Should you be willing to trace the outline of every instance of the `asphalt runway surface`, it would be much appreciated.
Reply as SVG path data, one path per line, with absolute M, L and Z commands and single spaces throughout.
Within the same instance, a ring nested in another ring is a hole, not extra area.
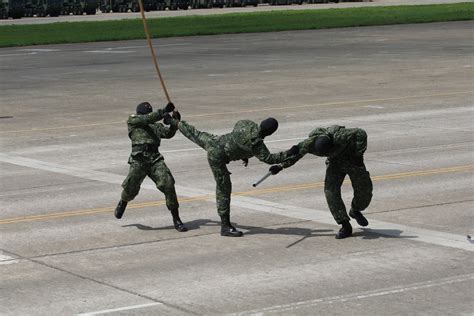
M 228 133 L 239 118 L 259 121 L 271 115 L 280 121 L 279 130 L 265 141 L 272 152 L 286 150 L 309 134 L 315 127 L 336 124 L 366 129 L 370 138 L 365 160 L 374 182 L 374 200 L 366 212 L 370 225 L 363 229 L 354 224 L 354 237 L 343 240 L 333 238 L 338 229 L 328 210 L 323 191 L 325 160 L 311 155 L 253 189 L 252 184 L 268 171 L 268 166 L 253 158 L 246 169 L 237 161 L 229 165 L 233 180 L 232 221 L 246 233 L 242 238 L 221 238 L 213 194 L 216 187 L 206 160 L 205 152 L 178 133 L 172 140 L 164 140 L 160 149 L 176 180 L 182 218 L 191 230 L 182 234 L 174 230 L 162 196 L 149 180 L 145 181 L 138 197 L 130 204 L 122 220 L 116 220 L 112 212 L 120 196 L 121 184 L 127 173 L 130 148 L 125 120 L 139 102 L 148 100 L 157 108 L 166 104 L 145 40 L 0 49 L 0 235 L 0 315 L 69 315 L 74 314 L 155 315 L 220 314 L 297 315 L 412 315 L 467 315 L 473 312 L 474 264 L 473 245 L 466 235 L 473 234 L 473 62 L 472 21 L 430 24 L 160 39 L 154 42 L 171 97 L 187 121 L 204 130 L 217 134 Z M 349 181 L 342 187 L 346 205 L 350 204 L 352 190 Z

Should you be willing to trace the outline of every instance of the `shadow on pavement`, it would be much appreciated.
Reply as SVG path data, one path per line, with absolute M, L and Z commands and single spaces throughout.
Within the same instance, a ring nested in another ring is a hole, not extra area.
M 305 228 L 293 227 L 282 227 L 272 228 L 243 225 L 236 225 L 236 227 L 248 231 L 243 234 L 245 235 L 268 234 L 285 235 L 302 236 L 302 238 L 286 247 L 288 248 L 308 238 L 323 236 L 333 236 L 334 232 L 331 230 L 317 230 Z M 189 230 L 194 230 L 204 226 L 209 226 L 220 227 L 220 222 L 207 219 L 200 219 L 184 223 Z M 174 226 L 157 227 L 153 227 L 141 224 L 128 224 L 121 227 L 135 227 L 140 230 L 151 231 L 157 231 L 161 230 L 174 229 Z M 331 232 L 331 234 L 321 234 L 326 232 Z
M 193 230 L 198 229 L 202 226 L 220 226 L 220 222 L 214 221 L 207 219 L 199 219 L 194 221 L 184 222 L 184 223 L 188 229 L 189 230 Z M 166 230 L 170 229 L 174 229 L 173 225 L 161 227 L 153 227 L 141 224 L 127 224 L 129 225 L 124 225 L 121 227 L 135 227 L 139 229 L 139 230 L 152 231 Z
M 363 231 L 361 232 L 357 232 L 353 234 L 353 236 L 362 237 L 362 239 L 367 239 L 388 238 L 405 238 L 403 239 L 409 238 L 407 239 L 414 238 L 418 238 L 418 236 L 402 236 L 400 235 L 404 232 L 403 231 L 394 229 L 393 230 L 387 229 L 377 229 L 363 228 L 359 228 Z
M 303 237 L 285 247 L 289 248 L 309 238 L 325 236 L 335 236 L 336 231 L 325 229 L 314 229 L 295 227 L 281 227 L 271 228 L 236 224 L 235 226 L 240 229 L 247 231 L 243 235 L 271 234 L 272 235 L 286 235 L 299 236 Z M 357 231 L 353 233 L 353 237 L 359 237 L 363 239 L 394 238 L 402 238 L 404 239 L 417 238 L 417 236 L 400 236 L 404 232 L 400 230 L 360 228 L 361 231 Z M 208 219 L 199 219 L 184 223 L 189 230 L 195 230 L 205 226 L 220 227 L 220 222 Z M 174 226 L 154 227 L 141 224 L 128 224 L 121 227 L 135 227 L 140 230 L 149 231 L 154 231 L 174 229 Z

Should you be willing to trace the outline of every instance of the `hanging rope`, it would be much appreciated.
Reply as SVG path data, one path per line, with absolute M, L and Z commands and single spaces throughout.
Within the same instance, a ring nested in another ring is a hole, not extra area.
M 168 102 L 172 102 L 169 95 L 163 78 L 161 74 L 158 62 L 158 60 L 153 47 L 149 33 L 147 24 L 145 16 L 143 3 L 142 0 L 138 0 L 140 8 L 140 11 L 144 27 L 144 31 L 145 31 L 148 43 L 153 59 L 154 64 L 163 89 L 165 94 L 168 101 Z

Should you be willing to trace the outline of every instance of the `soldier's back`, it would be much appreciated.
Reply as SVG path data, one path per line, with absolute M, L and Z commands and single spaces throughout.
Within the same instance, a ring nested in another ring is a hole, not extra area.
M 224 146 L 225 151 L 230 160 L 237 160 L 252 157 L 252 145 L 256 138 L 258 138 L 259 126 L 254 122 L 250 120 L 240 120 L 235 124 L 232 132 L 221 136 L 221 140 Z

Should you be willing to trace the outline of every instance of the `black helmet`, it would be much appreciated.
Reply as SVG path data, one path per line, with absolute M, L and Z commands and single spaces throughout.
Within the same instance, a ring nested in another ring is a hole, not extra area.
M 151 113 L 153 111 L 152 107 L 149 102 L 142 102 L 137 106 L 136 111 L 137 114 L 142 114 L 142 115 Z
M 267 118 L 260 123 L 260 135 L 261 137 L 265 137 L 270 135 L 274 133 L 277 130 L 278 126 L 278 122 L 276 119 L 272 118 Z
M 317 137 L 314 143 L 314 151 L 317 156 L 326 156 L 329 151 L 332 147 L 333 145 L 332 141 L 329 136 L 325 135 L 322 135 Z

